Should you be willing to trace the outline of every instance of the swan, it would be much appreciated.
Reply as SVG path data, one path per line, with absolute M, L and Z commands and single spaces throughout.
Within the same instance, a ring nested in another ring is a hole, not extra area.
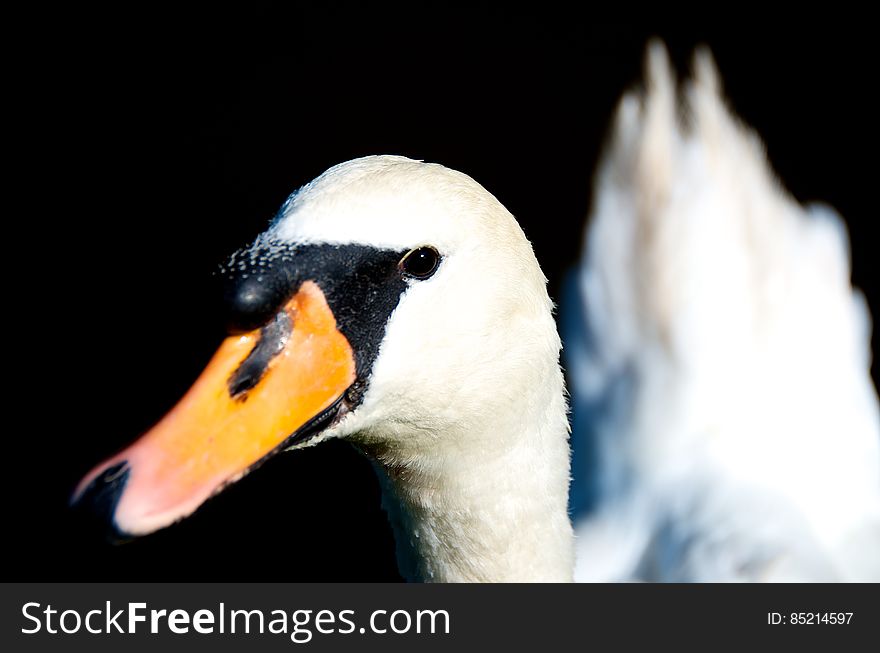
M 220 270 L 230 334 L 191 389 L 162 421 L 127 449 L 96 467 L 81 483 L 74 498 L 102 510 L 119 538 L 143 535 L 176 522 L 277 451 L 312 446 L 331 438 L 346 438 L 373 461 L 383 489 L 383 503 L 393 527 L 400 571 L 409 580 L 452 581 L 571 581 L 573 568 L 573 533 L 567 511 L 570 457 L 564 380 L 559 361 L 560 342 L 543 273 L 519 224 L 498 200 L 468 176 L 438 165 L 395 156 L 369 156 L 337 165 L 291 195 L 271 225 L 250 246 L 234 254 Z
M 373 462 L 394 536 L 401 575 L 413 581 L 760 580 L 861 577 L 873 561 L 878 508 L 877 404 L 866 370 L 869 318 L 862 300 L 850 290 L 843 224 L 828 207 L 801 209 L 775 184 L 756 139 L 724 108 L 714 67 L 706 53 L 699 54 L 685 103 L 692 128 L 677 119 L 673 75 L 660 45 L 649 49 L 646 92 L 627 94 L 618 109 L 613 136 L 600 167 L 582 264 L 563 304 L 566 357 L 573 388 L 575 450 L 594 439 L 600 465 L 574 467 L 573 506 L 593 482 L 594 506 L 573 528 L 569 513 L 569 421 L 558 334 L 544 275 L 522 230 L 504 206 L 472 178 L 445 167 L 396 156 L 370 156 L 337 165 L 291 195 L 267 230 L 220 268 L 229 335 L 181 403 L 136 443 L 89 471 L 74 493 L 74 501 L 98 511 L 119 539 L 144 535 L 177 522 L 276 452 L 310 447 L 332 438 L 346 439 Z M 817 474 L 831 472 L 838 487 L 817 483 Z M 804 369 L 806 349 L 822 374 Z
M 574 483 L 571 500 L 576 510 L 578 580 L 731 581 L 880 581 L 880 411 L 870 373 L 870 316 L 863 296 L 851 287 L 847 235 L 842 218 L 826 204 L 798 205 L 774 176 L 757 135 L 741 124 L 723 102 L 718 73 L 707 50 L 695 53 L 693 75 L 680 95 L 664 47 L 656 42 L 648 48 L 645 89 L 627 94 L 621 101 L 604 159 L 597 173 L 593 207 L 581 262 L 567 289 L 562 327 L 573 410 Z M 592 466 L 579 454 L 594 454 Z

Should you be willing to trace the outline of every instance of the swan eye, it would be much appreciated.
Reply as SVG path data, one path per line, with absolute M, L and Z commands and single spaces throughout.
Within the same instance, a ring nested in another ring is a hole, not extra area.
M 399 269 L 406 275 L 418 279 L 426 279 L 433 275 L 439 264 L 441 257 L 437 250 L 429 246 L 424 246 L 412 250 L 403 257 L 399 264 Z

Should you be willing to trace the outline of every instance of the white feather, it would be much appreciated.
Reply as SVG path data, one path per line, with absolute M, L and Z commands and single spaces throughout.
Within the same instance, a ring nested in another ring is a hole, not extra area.
M 619 107 L 612 137 L 597 176 L 595 198 L 576 285 L 584 322 L 568 326 L 565 334 L 577 424 L 583 425 L 574 441 L 597 446 L 599 478 L 591 516 L 578 524 L 578 578 L 584 580 L 880 580 L 880 436 L 877 399 L 870 378 L 870 319 L 863 297 L 850 286 L 847 235 L 842 219 L 828 206 L 800 207 L 773 177 L 758 137 L 739 122 L 725 106 L 713 62 L 706 51 L 696 53 L 693 76 L 680 96 L 663 47 L 655 42 L 648 51 L 646 90 L 625 95 Z

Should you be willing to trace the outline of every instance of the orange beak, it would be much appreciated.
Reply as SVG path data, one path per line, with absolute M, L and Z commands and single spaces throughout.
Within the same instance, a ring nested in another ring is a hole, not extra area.
M 339 330 L 322 291 L 314 282 L 305 282 L 267 327 L 226 339 L 190 390 L 158 424 L 129 447 L 92 470 L 77 487 L 73 501 L 82 501 L 87 495 L 110 511 L 114 527 L 122 535 L 144 535 L 183 519 L 227 485 L 238 480 L 273 453 L 303 441 L 315 425 L 326 426 L 339 412 L 345 392 L 357 378 L 353 348 Z

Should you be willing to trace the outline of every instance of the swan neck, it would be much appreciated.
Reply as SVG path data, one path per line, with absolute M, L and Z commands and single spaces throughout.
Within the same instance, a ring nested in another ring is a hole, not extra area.
M 407 580 L 435 582 L 568 582 L 572 580 L 574 562 L 572 529 L 567 512 L 569 472 L 569 453 L 565 415 L 555 429 L 535 429 L 516 438 L 516 445 L 501 452 L 482 452 L 444 456 L 441 460 L 389 460 L 376 452 L 366 452 L 373 461 L 383 490 L 383 504 L 394 532 L 400 571 Z M 475 436 L 473 442 L 485 441 Z

